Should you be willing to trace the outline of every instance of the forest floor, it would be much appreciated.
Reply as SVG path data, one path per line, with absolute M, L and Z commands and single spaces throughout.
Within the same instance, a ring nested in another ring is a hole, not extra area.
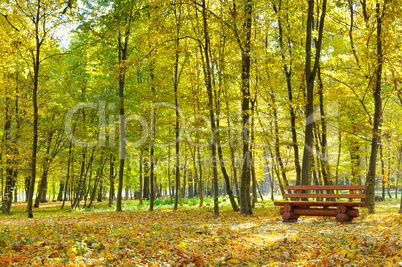
M 402 218 L 398 213 L 400 201 L 394 200 L 376 204 L 376 215 L 368 215 L 366 209 L 360 209 L 361 216 L 351 225 L 341 225 L 336 223 L 334 218 L 301 217 L 298 224 L 282 224 L 278 208 L 270 202 L 258 203 L 253 215 L 249 216 L 240 216 L 238 212 L 231 211 L 228 202 L 221 203 L 222 207 L 219 219 L 213 217 L 213 206 L 209 200 L 204 208 L 199 208 L 195 201 L 189 201 L 175 213 L 170 205 L 157 205 L 154 212 L 147 211 L 147 206 L 139 206 L 136 201 L 124 202 L 123 212 L 115 212 L 104 203 L 97 203 L 93 209 L 60 210 L 60 203 L 43 204 L 40 209 L 34 209 L 34 219 L 25 218 L 25 204 L 13 205 L 13 216 L 0 216 L 0 266 L 402 266 Z

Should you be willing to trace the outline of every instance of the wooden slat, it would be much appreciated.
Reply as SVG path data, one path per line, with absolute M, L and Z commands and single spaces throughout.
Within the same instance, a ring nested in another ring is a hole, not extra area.
M 297 194 L 284 194 L 284 198 L 351 198 L 349 199 L 356 198 L 366 198 L 366 194 L 304 194 L 306 193 L 299 194 L 295 193 Z
M 311 185 L 305 186 L 307 185 L 303 185 L 299 186 L 285 186 L 285 190 L 366 190 L 368 186 L 364 185 L 356 185 L 358 186 L 350 185 L 325 185 L 319 186 Z
M 338 212 L 337 213 L 337 209 L 332 209 L 312 208 L 293 208 L 292 213 L 296 215 L 300 215 L 323 216 L 337 216 Z M 346 212 L 347 215 L 353 217 L 358 217 L 360 212 L 356 209 L 348 209 Z M 282 207 L 280 210 L 280 214 L 283 215 L 286 211 Z
M 275 204 L 273 205 L 280 206 L 284 206 L 285 204 L 289 204 L 293 206 L 334 206 L 343 205 L 347 207 L 365 207 L 365 202 L 344 202 L 338 201 L 340 202 L 322 201 L 277 201 L 273 203 Z

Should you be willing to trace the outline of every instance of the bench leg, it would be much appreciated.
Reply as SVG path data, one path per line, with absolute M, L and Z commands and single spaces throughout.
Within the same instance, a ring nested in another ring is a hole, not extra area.
M 352 217 L 347 214 L 348 213 L 348 209 L 347 207 L 343 205 L 339 205 L 337 208 L 337 211 L 338 213 L 336 217 L 337 222 L 344 224 L 348 224 L 352 223 L 354 217 Z
M 283 221 L 283 222 L 288 223 L 292 223 L 297 222 L 299 216 L 296 215 L 291 212 L 286 212 L 282 215 Z
M 283 222 L 290 223 L 297 222 L 299 216 L 294 214 L 292 211 L 293 210 L 293 206 L 289 205 L 290 204 L 285 204 L 283 210 L 284 208 L 284 212 L 282 216 Z

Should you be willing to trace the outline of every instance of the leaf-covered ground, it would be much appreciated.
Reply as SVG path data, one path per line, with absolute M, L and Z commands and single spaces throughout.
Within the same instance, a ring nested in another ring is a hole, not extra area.
M 29 219 L 23 218 L 21 214 L 8 217 L 0 217 L 0 266 L 196 266 L 402 266 L 402 218 L 397 212 L 397 203 L 387 203 L 378 206 L 379 214 L 367 216 L 365 209 L 361 210 L 362 216 L 352 225 L 337 225 L 332 218 L 301 217 L 301 222 L 296 224 L 281 224 L 278 208 L 268 203 L 260 204 L 252 216 L 242 216 L 224 207 L 219 218 L 214 218 L 210 208 L 187 207 L 174 212 L 169 208 L 160 206 L 153 213 L 143 210 L 134 210 L 117 213 L 98 209 L 94 211 L 58 211 L 58 206 L 51 207 L 39 214 L 39 218 Z

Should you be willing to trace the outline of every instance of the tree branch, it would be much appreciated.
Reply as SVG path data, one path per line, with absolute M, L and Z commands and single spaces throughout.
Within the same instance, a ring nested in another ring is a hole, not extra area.
M 9 25 L 15 30 L 18 32 L 20 32 L 20 30 L 13 25 L 8 19 L 8 15 L 1 14 L 6 20 Z

